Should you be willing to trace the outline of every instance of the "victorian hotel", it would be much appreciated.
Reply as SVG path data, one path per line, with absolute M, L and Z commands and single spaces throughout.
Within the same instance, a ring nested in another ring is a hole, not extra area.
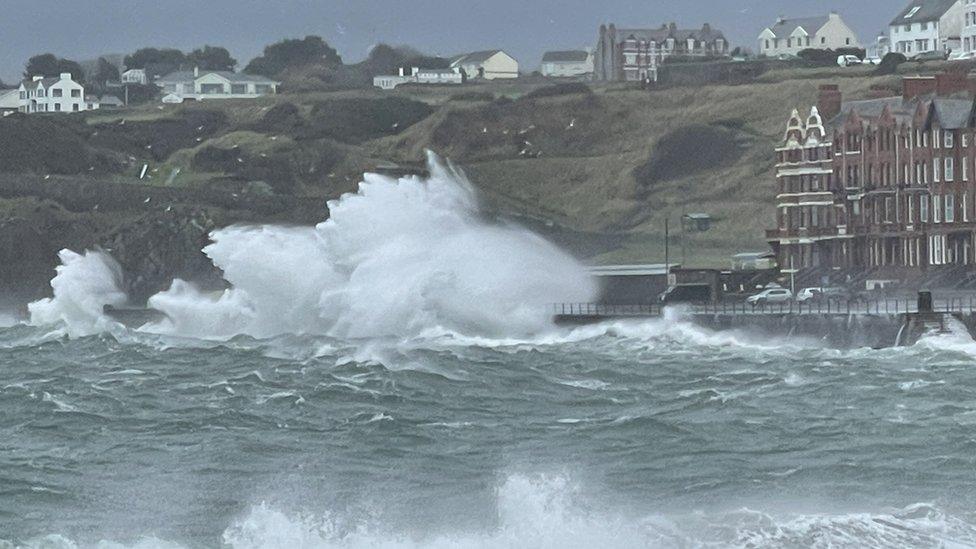
M 941 75 L 937 77 L 905 78 L 903 96 L 843 102 L 837 86 L 821 86 L 819 103 L 805 117 L 795 110 L 789 120 L 783 145 L 777 149 L 777 227 L 766 234 L 784 271 L 850 276 L 869 271 L 884 272 L 899 280 L 923 276 L 928 268 L 975 264 L 974 250 L 976 171 L 976 145 L 973 100 L 944 97 L 968 90 L 973 85 L 960 75 Z

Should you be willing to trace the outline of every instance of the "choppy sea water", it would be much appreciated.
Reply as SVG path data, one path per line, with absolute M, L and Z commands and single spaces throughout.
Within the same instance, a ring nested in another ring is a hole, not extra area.
M 905 349 L 836 351 L 808 342 L 757 341 L 744 334 L 714 334 L 675 321 L 592 326 L 519 341 L 442 336 L 355 341 L 293 336 L 264 340 L 240 337 L 218 343 L 117 330 L 90 337 L 56 338 L 40 327 L 16 326 L 0 330 L 0 540 L 0 547 L 792 547 L 971 547 L 976 543 L 976 346 L 961 335 L 937 336 Z

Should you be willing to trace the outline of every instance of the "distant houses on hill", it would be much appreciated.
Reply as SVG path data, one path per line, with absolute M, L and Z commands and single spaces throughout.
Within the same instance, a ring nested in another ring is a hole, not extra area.
M 450 67 L 462 71 L 468 79 L 478 78 L 487 80 L 504 79 L 514 79 L 519 77 L 519 63 L 513 57 L 501 50 L 489 50 L 465 54 L 457 57 L 452 60 Z
M 231 99 L 254 98 L 277 93 L 280 82 L 261 76 L 225 71 L 202 71 L 198 68 L 191 71 L 177 71 L 159 78 L 155 82 L 163 91 L 165 103 L 177 103 L 187 100 Z
M 579 77 L 592 76 L 594 69 L 593 56 L 590 51 L 580 50 L 575 50 L 571 51 L 550 51 L 545 53 L 542 60 L 541 71 L 542 76 L 554 78 L 571 77 Z
M 59 77 L 52 77 L 34 76 L 30 79 L 22 81 L 18 89 L 19 112 L 28 114 L 35 113 L 75 113 L 85 111 L 97 110 L 100 106 L 97 98 L 85 94 L 85 86 L 73 80 L 71 73 L 61 73 Z
M 758 37 L 760 54 L 771 57 L 778 57 L 784 55 L 796 55 L 801 51 L 807 49 L 835 50 L 839 48 L 860 48 L 860 43 L 856 35 L 837 13 L 832 12 L 824 16 L 800 18 L 778 18 L 774 24 L 764 29 Z
M 913 0 L 896 15 L 889 25 L 890 43 L 894 52 L 901 53 L 910 58 L 922 54 L 931 52 L 946 53 L 959 48 L 964 20 L 964 0 Z
M 671 56 L 696 57 L 727 57 L 729 53 L 729 44 L 722 31 L 712 28 L 707 22 L 699 29 L 679 29 L 674 22 L 657 28 L 617 28 L 615 24 L 601 25 L 594 60 L 594 79 L 600 81 L 629 81 L 633 82 L 657 80 L 657 66 L 666 58 Z
M 464 78 L 459 69 L 434 69 L 414 67 L 409 68 L 401 67 L 398 75 L 382 75 L 374 77 L 374 86 L 386 90 L 392 90 L 399 86 L 406 84 L 451 85 L 459 85 L 464 82 Z

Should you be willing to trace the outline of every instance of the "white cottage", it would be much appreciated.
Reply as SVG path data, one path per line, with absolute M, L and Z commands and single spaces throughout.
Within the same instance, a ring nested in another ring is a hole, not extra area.
M 85 95 L 84 85 L 73 81 L 70 73 L 62 73 L 58 78 L 47 78 L 35 75 L 32 79 L 23 81 L 18 88 L 19 111 L 23 113 L 54 113 L 60 112 L 69 113 L 96 110 L 100 107 L 97 98 Z
M 855 32 L 846 24 L 838 13 L 832 12 L 825 16 L 800 18 L 778 18 L 776 23 L 764 29 L 758 38 L 760 54 L 771 57 L 786 55 L 793 56 L 805 49 L 816 49 L 861 48 Z
M 455 58 L 451 64 L 451 68 L 462 70 L 468 79 L 480 78 L 486 80 L 501 79 L 514 79 L 519 77 L 519 64 L 513 57 L 500 50 L 489 50 L 466 54 Z
M 162 88 L 164 97 L 174 95 L 184 99 L 229 99 L 252 98 L 277 93 L 280 83 L 262 76 L 224 71 L 201 71 L 195 68 L 194 71 L 178 71 L 167 75 L 156 80 L 156 84 Z
M 550 51 L 545 53 L 542 60 L 541 70 L 541 74 L 546 77 L 558 78 L 559 77 L 580 77 L 594 74 L 594 59 L 591 52 L 583 50 L 575 50 L 573 51 Z

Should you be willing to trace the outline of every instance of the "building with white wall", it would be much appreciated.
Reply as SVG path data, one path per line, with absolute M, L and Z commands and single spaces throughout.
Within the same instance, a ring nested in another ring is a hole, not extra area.
M 40 76 L 35 76 L 29 80 L 23 80 L 18 89 L 19 111 L 23 113 L 69 113 L 96 110 L 100 107 L 97 98 L 85 95 L 85 89 L 83 85 L 74 81 L 69 73 L 62 73 L 58 78 L 47 78 Z
M 513 57 L 500 50 L 488 50 L 461 55 L 453 60 L 451 64 L 451 69 L 458 69 L 464 73 L 468 79 L 483 79 L 487 80 L 502 79 L 513 79 L 519 77 L 519 64 Z
M 545 53 L 542 60 L 541 73 L 543 76 L 556 78 L 561 77 L 580 77 L 591 75 L 594 71 L 594 59 L 591 52 L 583 50 L 575 50 L 571 51 L 550 51 Z
M 464 83 L 464 78 L 459 69 L 435 69 L 414 67 L 410 68 L 400 67 L 398 75 L 382 75 L 374 77 L 374 86 L 386 90 L 392 90 L 401 85 L 408 84 L 439 85 L 459 85 Z
M 817 17 L 797 18 L 778 18 L 776 22 L 762 31 L 758 38 L 759 54 L 775 58 L 783 55 L 794 56 L 804 49 L 818 49 L 859 48 L 860 44 L 856 35 L 850 27 L 846 24 L 838 13 L 832 12 L 827 15 Z
M 148 85 L 149 79 L 145 69 L 129 69 L 122 73 L 120 79 L 122 84 Z
M 976 0 L 963 0 L 964 16 L 964 21 L 961 33 L 961 48 L 966 57 L 971 57 L 976 56 Z
M 157 79 L 155 83 L 162 88 L 164 96 L 175 95 L 184 100 L 189 99 L 197 100 L 254 98 L 277 93 L 280 83 L 262 76 L 224 71 L 201 71 L 195 68 L 194 71 L 178 71 Z
M 910 58 L 923 53 L 934 52 L 946 53 L 960 48 L 965 12 L 963 0 L 913 0 L 889 23 L 890 51 L 903 54 Z

